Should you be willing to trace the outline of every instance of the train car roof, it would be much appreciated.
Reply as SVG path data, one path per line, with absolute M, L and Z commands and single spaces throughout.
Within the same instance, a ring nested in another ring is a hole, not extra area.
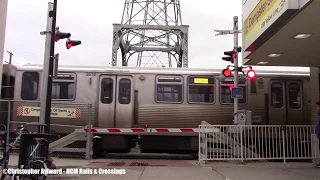
M 162 74 L 221 74 L 222 68 L 216 69 L 191 68 L 174 68 L 152 67 L 128 67 L 106 66 L 88 66 L 66 65 L 59 65 L 58 71 L 71 72 L 85 72 L 108 73 L 120 73 L 118 74 L 127 73 L 134 73 L 132 74 L 141 73 L 150 73 L 155 74 L 153 73 Z M 311 73 L 304 71 L 280 71 L 260 70 L 256 70 L 256 75 L 274 75 L 305 76 L 309 76 Z M 42 65 L 30 64 L 26 64 L 28 65 L 16 66 L 18 71 L 29 71 L 33 70 L 38 71 L 42 71 L 43 67 Z

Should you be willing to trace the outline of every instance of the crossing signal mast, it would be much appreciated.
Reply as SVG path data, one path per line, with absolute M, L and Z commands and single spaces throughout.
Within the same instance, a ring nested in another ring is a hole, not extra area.
M 78 40 L 70 40 L 71 33 L 67 32 L 60 32 L 58 27 L 56 27 L 57 9 L 57 0 L 53 0 L 54 2 L 48 2 L 47 21 L 46 30 L 39 33 L 46 36 L 45 45 L 45 53 L 43 71 L 42 96 L 41 98 L 42 100 L 40 104 L 40 122 L 41 126 L 45 126 L 43 129 L 39 126 L 39 133 L 50 133 L 51 103 L 52 83 L 53 78 L 57 75 L 58 68 L 58 62 L 59 54 L 54 54 L 55 48 L 55 43 L 63 39 L 67 39 L 66 44 L 66 48 L 69 49 L 74 46 L 80 45 L 82 41 Z
M 238 34 L 243 32 L 242 31 L 238 29 L 238 17 L 234 15 L 233 20 L 233 30 L 216 30 L 214 31 L 219 33 L 215 36 L 230 34 L 234 34 L 234 49 L 230 51 L 225 51 L 223 54 L 227 56 L 222 57 L 222 60 L 227 61 L 232 63 L 234 65 L 228 65 L 227 68 L 222 70 L 222 73 L 219 78 L 220 81 L 224 81 L 226 77 L 227 78 L 228 78 L 232 76 L 232 72 L 234 72 L 234 84 L 231 90 L 231 95 L 234 100 L 234 124 L 238 124 L 238 106 L 239 102 L 238 100 L 243 98 L 243 91 L 241 87 L 238 87 L 238 83 L 242 81 L 246 81 L 246 77 L 250 79 L 252 79 L 256 77 L 256 73 L 252 68 L 251 66 L 246 67 L 242 66 L 238 67 L 238 55 L 241 51 L 241 47 L 238 46 Z M 243 70 L 249 68 L 248 72 L 247 70 L 246 76 Z M 239 76 L 239 72 L 243 74 L 242 76 Z

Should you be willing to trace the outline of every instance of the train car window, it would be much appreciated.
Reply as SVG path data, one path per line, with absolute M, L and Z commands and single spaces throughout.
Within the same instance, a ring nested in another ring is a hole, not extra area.
M 166 102 L 175 103 L 182 102 L 182 98 L 183 94 L 182 92 L 183 86 L 183 81 L 182 77 L 176 76 L 157 76 L 156 93 L 156 101 L 159 102 Z
M 295 109 L 300 109 L 302 105 L 301 98 L 301 89 L 300 84 L 296 83 L 290 83 L 288 86 L 289 100 L 289 104 L 290 108 Z
M 37 72 L 24 72 L 22 76 L 21 96 L 21 99 L 24 100 L 36 100 L 38 96 L 38 91 L 39 77 L 39 73 Z
M 5 74 L 3 74 L 2 77 L 1 95 L 1 99 L 13 99 L 14 95 L 14 88 L 15 78 L 13 76 L 9 76 L 9 79 L 8 76 Z
M 9 82 L 9 87 L 10 85 L 9 89 L 9 93 L 7 98 L 13 99 L 14 97 L 14 91 L 15 77 L 11 76 L 10 75 Z
M 284 106 L 283 97 L 283 85 L 280 83 L 272 83 L 271 86 L 271 104 L 273 108 L 282 108 Z
M 119 85 L 119 95 L 118 100 L 120 104 L 129 104 L 131 101 L 131 80 L 126 78 L 122 78 L 121 80 L 120 78 Z
M 233 87 L 233 85 L 228 86 L 224 85 L 221 85 L 220 88 L 220 95 L 221 93 L 220 99 L 222 104 L 233 104 L 235 99 L 231 98 L 231 90 Z M 246 103 L 247 97 L 247 88 L 242 86 L 241 86 L 243 89 L 243 98 L 241 99 L 239 99 L 239 103 L 244 104 Z
M 214 78 L 212 77 L 189 77 L 188 84 L 188 99 L 189 103 L 210 103 L 210 104 L 214 103 Z
M 160 102 L 181 102 L 182 100 L 182 85 L 170 85 L 158 84 L 157 87 L 157 101 Z
M 74 99 L 75 93 L 74 94 L 75 88 L 75 84 L 70 82 L 54 82 L 52 85 L 52 99 L 58 100 L 61 99 L 65 100 L 70 99 Z
M 71 100 L 75 99 L 75 91 L 76 93 L 75 84 L 75 80 L 76 82 L 75 75 L 73 74 L 62 74 L 64 73 L 58 74 L 58 78 L 53 79 L 52 88 L 52 99 L 55 100 Z
M 106 104 L 111 104 L 113 101 L 113 79 L 109 78 L 104 78 L 103 80 L 102 78 L 101 85 L 101 96 L 100 94 L 101 100 L 100 98 L 101 103 Z
M 234 81 L 230 79 L 226 79 L 226 81 L 220 83 L 220 100 L 221 104 L 233 104 L 235 99 L 231 98 L 231 91 L 233 87 Z M 243 98 L 241 99 L 239 99 L 239 103 L 242 104 L 246 104 L 247 102 L 247 89 L 246 84 L 245 82 L 241 83 L 239 81 L 239 87 L 242 87 L 243 91 Z

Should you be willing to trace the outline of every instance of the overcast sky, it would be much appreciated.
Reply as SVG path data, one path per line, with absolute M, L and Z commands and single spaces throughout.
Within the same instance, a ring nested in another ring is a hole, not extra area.
M 78 39 L 82 41 L 82 45 L 67 50 L 65 46 L 65 40 L 62 40 L 57 43 L 55 52 L 60 52 L 60 64 L 68 65 L 72 64 L 81 65 L 101 65 L 110 66 L 111 59 L 113 23 L 120 23 L 125 0 L 93 0 L 89 1 L 79 0 L 58 0 L 58 11 L 57 26 L 59 26 L 61 31 L 72 32 L 72 39 Z M 189 67 L 196 68 L 224 68 L 229 64 L 221 60 L 224 51 L 233 49 L 233 35 L 215 36 L 214 29 L 232 29 L 232 20 L 233 16 L 239 16 L 239 28 L 242 29 L 242 2 L 239 0 L 199 0 L 195 1 L 189 0 L 180 0 L 183 24 L 189 25 Z M 9 57 L 7 50 L 13 52 L 13 64 L 42 64 L 44 57 L 44 44 L 45 36 L 41 36 L 40 31 L 45 31 L 46 21 L 46 16 L 48 1 L 44 0 L 9 0 L 7 22 L 5 49 L 4 59 L 8 61 Z M 136 61 L 135 59 L 129 63 L 134 65 Z M 305 70 L 307 68 L 293 68 Z M 118 58 L 119 65 L 121 61 L 119 56 Z M 239 38 L 241 46 L 241 34 Z

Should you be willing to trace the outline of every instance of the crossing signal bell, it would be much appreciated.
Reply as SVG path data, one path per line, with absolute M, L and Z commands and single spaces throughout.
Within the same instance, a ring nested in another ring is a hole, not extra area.
M 247 77 L 251 79 L 255 78 L 256 76 L 256 72 L 253 70 L 251 69 L 247 71 Z
M 236 52 L 234 51 L 226 51 L 225 50 L 224 55 L 227 55 L 227 57 L 222 57 L 223 60 L 231 62 L 233 65 L 234 61 L 234 60 L 237 56 Z
M 77 40 L 71 40 L 68 38 L 66 42 L 66 48 L 69 49 L 74 46 L 80 45 L 81 43 L 81 41 Z
M 226 77 L 230 77 L 232 73 L 230 69 L 229 71 L 228 67 L 227 69 L 223 69 L 222 72 L 223 76 Z

